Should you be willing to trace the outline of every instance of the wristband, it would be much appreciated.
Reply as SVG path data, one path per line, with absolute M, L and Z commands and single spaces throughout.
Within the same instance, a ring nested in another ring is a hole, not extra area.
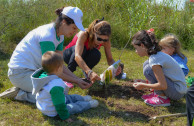
M 89 70 L 88 75 L 88 79 L 93 71 L 91 70 Z

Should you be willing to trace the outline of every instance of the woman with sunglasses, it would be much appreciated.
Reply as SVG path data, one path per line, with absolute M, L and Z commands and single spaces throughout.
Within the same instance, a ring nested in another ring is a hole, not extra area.
M 74 37 L 72 41 L 66 47 L 63 53 L 64 57 L 64 60 L 68 65 L 69 70 L 73 72 L 75 71 L 77 66 L 78 66 L 84 71 L 85 77 L 87 77 L 93 84 L 96 80 L 100 80 L 100 77 L 91 69 L 96 65 L 97 65 L 100 60 L 101 56 L 101 54 L 99 50 L 101 46 L 103 46 L 105 51 L 105 54 L 107 59 L 108 65 L 112 65 L 115 61 L 113 59 L 111 52 L 111 41 L 110 43 L 111 28 L 110 24 L 106 21 L 103 21 L 104 17 L 100 20 L 94 20 L 85 31 L 81 31 L 77 34 Z M 117 71 L 117 75 L 121 73 L 121 66 Z
M 13 53 L 9 63 L 8 64 L 9 67 L 8 76 L 11 82 L 15 87 L 8 90 L 0 94 L 0 98 L 7 97 L 5 98 L 11 97 L 9 98 L 15 97 L 15 99 L 35 103 L 35 95 L 32 95 L 32 91 L 33 87 L 32 85 L 31 76 L 33 72 L 42 67 L 41 62 L 41 58 L 44 53 L 48 51 L 54 51 L 63 55 L 63 49 L 64 37 L 70 37 L 78 31 L 78 29 L 85 30 L 82 24 L 82 19 L 83 13 L 79 8 L 70 6 L 68 7 L 58 9 L 54 12 L 58 15 L 56 21 L 52 23 L 41 26 L 33 30 L 27 34 L 24 38 L 17 46 Z M 83 89 L 88 88 L 92 86 L 76 76 L 64 66 L 63 69 L 63 74 L 59 77 L 66 81 L 78 84 L 79 87 Z

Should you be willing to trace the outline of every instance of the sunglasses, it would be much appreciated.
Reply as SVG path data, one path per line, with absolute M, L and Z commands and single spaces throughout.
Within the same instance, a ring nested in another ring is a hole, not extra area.
M 107 39 L 103 39 L 99 37 L 97 37 L 97 41 L 101 41 L 106 42 L 109 40 Z

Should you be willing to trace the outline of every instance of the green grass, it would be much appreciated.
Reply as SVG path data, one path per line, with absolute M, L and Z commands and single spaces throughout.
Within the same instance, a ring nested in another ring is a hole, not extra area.
M 34 104 L 7 99 L 0 99 L 0 109 L 1 107 L 0 116 L 0 125 L 37 125 L 49 126 L 56 125 L 73 125 L 71 126 L 80 125 L 112 125 L 116 126 L 131 125 L 137 126 L 138 125 L 142 126 L 159 125 L 175 125 L 179 126 L 182 125 L 186 125 L 186 116 L 182 117 L 171 117 L 167 118 L 148 121 L 149 117 L 158 115 L 162 115 L 185 112 L 185 99 L 183 98 L 178 101 L 172 101 L 170 107 L 151 107 L 146 105 L 140 98 L 137 94 L 130 94 L 125 98 L 121 98 L 114 94 L 107 97 L 100 97 L 96 95 L 92 95 L 93 98 L 99 100 L 100 104 L 97 108 L 91 109 L 80 114 L 72 115 L 71 118 L 75 121 L 72 123 L 68 123 L 61 121 L 58 117 L 52 118 L 42 115 L 40 111 L 36 107 Z M 125 66 L 124 70 L 127 74 L 127 79 L 118 81 L 119 80 L 113 79 L 109 85 L 117 85 L 118 87 L 124 84 L 127 86 L 130 79 L 135 79 L 140 78 L 144 79 L 142 72 L 142 65 L 146 58 L 147 57 L 141 58 L 136 54 L 134 50 L 130 50 L 126 49 L 122 55 L 121 60 Z M 13 86 L 12 85 L 7 76 L 7 64 L 9 61 L 10 55 L 1 54 L 2 59 L 0 61 L 0 76 L 1 74 L 0 83 L 0 92 L 2 92 L 8 88 Z M 96 83 L 89 89 L 83 90 L 76 86 L 71 91 L 70 89 L 70 94 L 75 94 L 86 95 L 92 90 L 102 91 L 102 87 Z M 108 66 L 106 60 L 103 48 L 101 49 L 102 57 L 100 62 L 93 70 L 99 74 L 103 72 Z M 183 51 L 188 58 L 188 66 L 190 70 L 189 76 L 194 76 L 194 69 L 192 68 L 194 60 L 194 53 L 191 51 Z M 117 60 L 121 51 L 115 48 L 112 48 L 112 51 L 114 59 Z M 83 77 L 82 71 L 79 68 L 75 73 L 78 77 Z M 116 88 L 111 91 L 117 90 Z
M 126 43 L 130 37 L 138 31 L 144 29 L 154 28 L 157 38 L 161 39 L 165 34 L 172 33 L 176 34 L 179 38 L 184 49 L 183 53 L 188 57 L 188 66 L 190 70 L 189 76 L 194 76 L 194 54 L 192 50 L 194 47 L 194 39 L 193 35 L 194 23 L 193 19 L 194 13 L 194 3 L 187 3 L 185 9 L 181 11 L 166 6 L 153 4 L 144 0 L 64 0 L 30 0 L 27 2 L 23 2 L 23 0 L 0 0 L 0 51 L 0 93 L 13 86 L 12 85 L 7 76 L 7 64 L 15 47 L 28 32 L 37 27 L 55 20 L 56 16 L 54 12 L 57 8 L 69 5 L 79 7 L 83 12 L 83 24 L 86 28 L 94 19 L 99 19 L 104 16 L 107 21 L 112 25 L 112 34 L 111 39 L 113 56 L 116 61 L 119 58 L 120 50 Z M 0 125 L 41 125 L 45 126 L 52 125 L 114 125 L 135 125 L 133 126 L 142 125 L 148 126 L 151 125 L 178 125 L 186 125 L 186 117 L 175 117 L 160 119 L 149 121 L 147 119 L 152 116 L 183 112 L 185 112 L 185 100 L 184 98 L 179 101 L 172 101 L 172 106 L 168 107 L 156 107 L 154 108 L 146 105 L 140 98 L 139 94 L 134 94 L 135 92 L 128 95 L 127 98 L 118 97 L 117 94 L 122 96 L 123 94 L 116 93 L 104 98 L 96 95 L 92 95 L 93 98 L 99 100 L 100 104 L 97 108 L 89 110 L 81 114 L 72 115 L 74 122 L 70 124 L 63 122 L 58 118 L 50 118 L 43 115 L 37 110 L 35 105 L 25 102 L 21 102 L 8 99 L 0 99 Z M 128 49 L 125 50 L 120 60 L 125 64 L 124 72 L 127 72 L 127 79 L 118 81 L 119 80 L 112 79 L 110 86 L 114 86 L 120 89 L 123 85 L 127 86 L 122 90 L 130 89 L 127 82 L 131 79 L 145 79 L 142 73 L 142 65 L 146 58 L 140 58 L 132 49 L 131 45 L 129 44 Z M 95 90 L 102 92 L 102 87 L 95 83 L 90 89 L 84 90 L 77 87 L 70 90 L 70 94 L 74 94 L 87 95 L 90 91 Z M 94 71 L 99 74 L 103 72 L 108 67 L 103 49 L 101 49 L 102 54 L 102 58 L 99 64 L 95 66 Z M 80 77 L 84 77 L 80 68 L 74 73 Z M 72 39 L 65 38 L 65 45 Z M 173 1 L 170 0 L 166 3 Z
M 193 38 L 194 32 L 194 17 L 193 19 L 194 13 L 194 3 L 186 2 L 185 9 L 181 11 L 174 9 L 169 6 L 160 5 L 156 4 L 152 4 L 151 0 L 28 0 L 28 2 L 22 2 L 25 0 L 0 0 L 0 12 L 3 12 L 0 16 L 0 42 L 1 44 L 0 51 L 11 53 L 15 47 L 26 34 L 33 29 L 41 25 L 49 23 L 56 19 L 56 15 L 54 11 L 59 8 L 70 5 L 79 7 L 83 12 L 83 25 L 86 29 L 92 21 L 96 19 L 100 19 L 104 17 L 106 21 L 110 22 L 112 29 L 112 46 L 119 48 L 123 47 L 128 39 L 139 30 L 146 29 L 154 28 L 157 38 L 160 39 L 166 34 L 171 33 L 177 35 L 181 42 L 184 49 L 188 49 L 192 50 L 194 47 L 194 36 Z M 172 4 L 172 0 L 165 0 L 167 5 Z M 67 42 L 71 40 L 71 39 L 66 39 Z M 127 46 L 131 48 L 131 45 Z

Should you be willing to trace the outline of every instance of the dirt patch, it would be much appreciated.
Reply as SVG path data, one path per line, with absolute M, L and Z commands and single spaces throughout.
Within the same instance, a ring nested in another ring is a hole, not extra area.
M 139 105 L 126 105 L 114 104 L 114 102 L 108 102 L 107 104 L 112 107 L 114 107 L 118 109 L 123 110 L 130 115 L 136 116 L 134 115 L 136 115 L 140 116 L 144 118 L 148 118 L 150 117 L 158 114 L 157 111 L 152 111 L 154 110 L 149 107 L 144 108 L 146 107 L 145 106 Z M 134 113 L 135 112 L 137 113 Z
M 129 82 L 124 82 L 119 85 L 115 85 L 111 84 L 106 85 L 106 86 L 104 85 L 100 87 L 96 88 L 95 87 L 89 90 L 88 94 L 91 95 L 97 96 L 102 98 L 106 98 L 110 97 L 119 98 L 129 99 L 130 97 L 134 97 L 136 99 L 140 99 L 142 95 L 148 91 L 149 90 L 138 90 L 136 89 L 132 86 L 133 82 L 134 81 L 127 81 Z
M 141 99 L 141 96 L 146 93 L 150 93 L 148 89 L 140 90 L 135 89 L 132 85 L 133 85 L 134 82 L 133 81 L 129 81 L 119 82 L 119 81 L 115 83 L 117 84 L 111 84 L 104 86 L 99 87 L 101 86 L 91 88 L 88 93 L 90 95 L 99 97 L 107 99 L 109 97 L 116 98 L 120 98 L 128 100 L 129 99 L 132 97 L 135 99 Z M 107 104 L 108 106 L 117 108 L 115 109 L 117 110 L 121 110 L 125 113 L 124 114 L 120 112 L 114 111 L 111 112 L 112 115 L 120 117 L 120 116 L 127 115 L 131 117 L 136 117 L 147 120 L 150 117 L 158 114 L 157 111 L 154 110 L 150 107 L 146 107 L 142 105 L 123 105 L 116 103 L 115 105 L 114 101 L 108 101 Z M 142 100 L 142 104 L 144 104 L 143 102 Z

